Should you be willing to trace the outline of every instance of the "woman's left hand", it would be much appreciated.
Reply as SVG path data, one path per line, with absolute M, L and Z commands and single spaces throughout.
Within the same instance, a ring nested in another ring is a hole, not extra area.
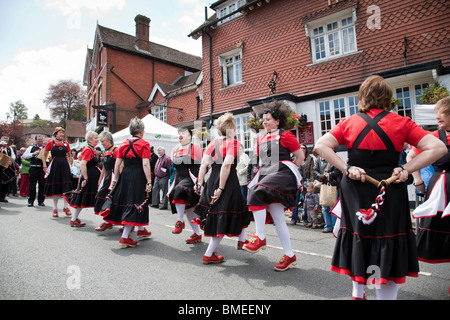
M 213 196 L 211 198 L 212 200 L 217 201 L 217 199 L 221 196 L 223 192 L 222 189 L 218 188 L 214 191 L 214 192 Z

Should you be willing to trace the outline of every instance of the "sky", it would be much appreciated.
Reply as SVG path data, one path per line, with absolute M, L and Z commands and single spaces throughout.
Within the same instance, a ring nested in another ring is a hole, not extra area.
M 195 40 L 187 36 L 190 32 L 202 24 L 205 18 L 204 8 L 209 6 L 215 1 L 207 0 L 41 0 L 0 0 L 0 121 L 6 120 L 5 113 L 9 111 L 10 104 L 21 100 L 28 109 L 28 117 L 32 118 L 37 114 L 43 119 L 50 119 L 49 110 L 43 102 L 50 85 L 55 84 L 60 80 L 73 80 L 82 83 L 87 48 L 92 48 L 97 24 L 135 36 L 135 16 L 139 14 L 150 17 L 150 41 L 192 54 L 201 56 L 201 39 Z M 210 16 L 215 12 L 208 8 L 208 15 Z

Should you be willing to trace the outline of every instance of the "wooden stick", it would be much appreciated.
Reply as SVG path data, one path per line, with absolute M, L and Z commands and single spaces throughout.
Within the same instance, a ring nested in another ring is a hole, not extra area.
M 366 179 L 366 181 L 370 182 L 371 183 L 377 187 L 379 187 L 380 183 L 379 181 L 366 174 L 364 174 L 364 175 Z
M 394 175 L 389 178 L 385 180 L 382 180 L 381 183 L 383 183 L 387 186 L 392 183 L 398 179 L 400 175 L 398 174 L 396 175 Z

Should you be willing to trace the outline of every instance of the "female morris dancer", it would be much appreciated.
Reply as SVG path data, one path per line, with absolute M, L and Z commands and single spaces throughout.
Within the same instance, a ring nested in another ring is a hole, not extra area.
M 61 127 L 56 127 L 53 133 L 53 139 L 48 142 L 45 147 L 41 158 L 43 166 L 43 170 L 46 171 L 45 177 L 44 194 L 45 197 L 52 197 L 53 201 L 53 217 L 58 217 L 58 201 L 61 196 L 73 189 L 71 169 L 72 157 L 69 145 L 67 141 L 64 141 L 65 129 Z M 67 216 L 71 215 L 66 199 L 63 197 L 64 203 L 63 210 Z M 49 157 L 49 151 L 52 159 L 47 169 L 47 160 Z
M 178 130 L 180 145 L 174 149 L 172 156 L 172 161 L 176 169 L 174 182 L 168 193 L 169 201 L 171 207 L 172 213 L 177 213 L 177 220 L 172 233 L 177 234 L 181 233 L 185 226 L 184 215 L 185 214 L 194 232 L 189 238 L 184 241 L 189 244 L 201 242 L 201 234 L 199 226 L 191 221 L 196 218 L 193 210 L 199 199 L 199 195 L 195 193 L 194 186 L 196 182 L 203 153 L 200 147 L 192 143 L 192 134 L 190 130 L 182 128 Z
M 70 223 L 71 227 L 84 227 L 86 223 L 81 223 L 80 219 L 78 218 L 80 213 L 83 208 L 87 208 L 94 207 L 96 194 L 97 194 L 98 182 L 100 174 L 100 170 L 98 167 L 98 159 L 94 148 L 97 146 L 98 140 L 98 134 L 93 131 L 88 131 L 86 134 L 86 138 L 88 145 L 84 147 L 81 153 L 81 171 L 76 190 L 65 194 L 64 197 L 71 207 L 75 208 L 75 212 L 72 216 Z
M 398 285 L 405 282 L 406 276 L 418 276 L 419 270 L 415 237 L 412 226 L 405 181 L 409 174 L 436 161 L 446 153 L 445 144 L 421 128 L 408 117 L 404 117 L 389 111 L 391 107 L 392 90 L 381 76 L 371 76 L 364 81 L 360 87 L 358 98 L 359 112 L 343 120 L 317 142 L 315 152 L 344 173 L 340 186 L 341 190 L 339 203 L 340 209 L 340 226 L 333 256 L 331 269 L 336 272 L 350 276 L 353 284 L 352 300 L 365 299 L 364 286 L 369 282 L 376 287 L 377 300 L 397 299 Z M 405 142 L 420 148 L 423 152 L 413 160 L 400 167 L 398 166 L 399 156 Z M 378 187 L 366 181 L 366 174 L 380 182 L 394 176 L 398 177 L 396 181 L 385 188 L 384 201 L 380 206 L 375 201 L 381 193 Z M 334 148 L 345 143 L 348 149 L 348 164 L 334 152 Z
M 223 262 L 224 258 L 216 254 L 215 250 L 225 235 L 239 237 L 238 246 L 239 250 L 245 241 L 245 229 L 251 221 L 251 214 L 247 211 L 246 201 L 241 192 L 239 182 L 236 171 L 237 159 L 239 147 L 238 141 L 234 139 L 236 129 L 235 120 L 231 113 L 226 113 L 217 119 L 216 127 L 220 137 L 210 142 L 205 151 L 202 160 L 199 174 L 198 183 L 195 187 L 198 194 L 203 186 L 207 167 L 212 162 L 211 174 L 203 188 L 199 202 L 196 206 L 194 211 L 199 217 L 200 223 L 204 231 L 204 235 L 211 237 L 208 247 L 203 257 L 203 263 L 206 264 Z
M 146 238 L 151 236 L 151 232 L 147 231 L 144 226 L 148 225 L 149 219 L 149 211 L 148 207 L 149 203 L 148 194 L 151 190 L 150 156 L 150 147 L 149 143 L 142 139 L 144 134 L 145 127 L 143 121 L 137 118 L 133 118 L 130 122 L 129 128 L 132 138 L 125 140 L 119 148 L 114 170 L 114 179 L 112 183 L 113 189 L 109 195 L 111 201 L 106 201 L 103 206 L 101 214 L 106 222 L 124 226 L 122 235 L 118 244 L 123 247 L 136 247 L 137 241 L 131 239 L 130 234 L 134 226 L 138 227 L 137 238 Z M 124 164 L 122 172 L 120 172 L 120 167 L 122 163 Z
M 257 154 L 260 158 L 261 167 L 256 175 L 248 185 L 249 190 L 247 203 L 255 221 L 256 234 L 248 243 L 244 244 L 243 249 L 253 254 L 266 247 L 265 231 L 266 209 L 270 212 L 276 228 L 277 233 L 284 250 L 284 255 L 273 268 L 278 271 L 285 271 L 292 265 L 296 265 L 296 257 L 292 249 L 289 231 L 286 224 L 284 211 L 285 207 L 292 208 L 296 206 L 297 192 L 301 186 L 301 177 L 298 169 L 304 158 L 304 154 L 296 137 L 291 132 L 282 130 L 286 123 L 288 112 L 287 107 L 277 102 L 272 102 L 263 112 L 263 123 L 266 133 L 257 139 Z M 295 164 L 291 160 L 291 152 L 295 157 Z

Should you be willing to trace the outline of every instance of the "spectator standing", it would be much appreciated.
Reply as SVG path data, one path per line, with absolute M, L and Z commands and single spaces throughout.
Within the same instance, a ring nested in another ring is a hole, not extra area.
M 168 184 L 170 176 L 170 170 L 172 163 L 171 158 L 165 154 L 165 148 L 160 145 L 157 149 L 158 156 L 158 160 L 155 165 L 155 182 L 153 187 L 152 198 L 152 207 L 158 208 L 160 201 L 160 193 L 162 190 L 162 207 L 160 207 L 160 210 L 168 209 L 168 197 L 167 199 Z
M 239 150 L 238 163 L 236 167 L 237 174 L 240 186 L 241 192 L 245 199 L 246 198 L 247 198 L 248 171 L 248 167 L 250 162 L 250 158 L 249 157 L 244 151 L 243 144 L 238 144 L 240 145 Z
M 29 176 L 29 192 L 28 205 L 29 207 L 33 206 L 36 199 L 36 186 L 37 184 L 38 191 L 37 198 L 39 206 L 44 206 L 44 180 L 45 170 L 44 172 L 42 161 L 39 157 L 40 154 L 44 148 L 44 144 L 43 137 L 38 134 L 35 138 L 35 144 L 27 148 L 23 155 L 23 159 L 30 161 Z
M 21 169 L 20 186 L 19 190 L 20 192 L 20 196 L 24 197 L 28 197 L 29 195 L 29 176 L 30 164 L 30 160 L 25 159 L 23 156 L 26 150 L 25 148 L 21 148 L 22 157 L 21 158 Z

